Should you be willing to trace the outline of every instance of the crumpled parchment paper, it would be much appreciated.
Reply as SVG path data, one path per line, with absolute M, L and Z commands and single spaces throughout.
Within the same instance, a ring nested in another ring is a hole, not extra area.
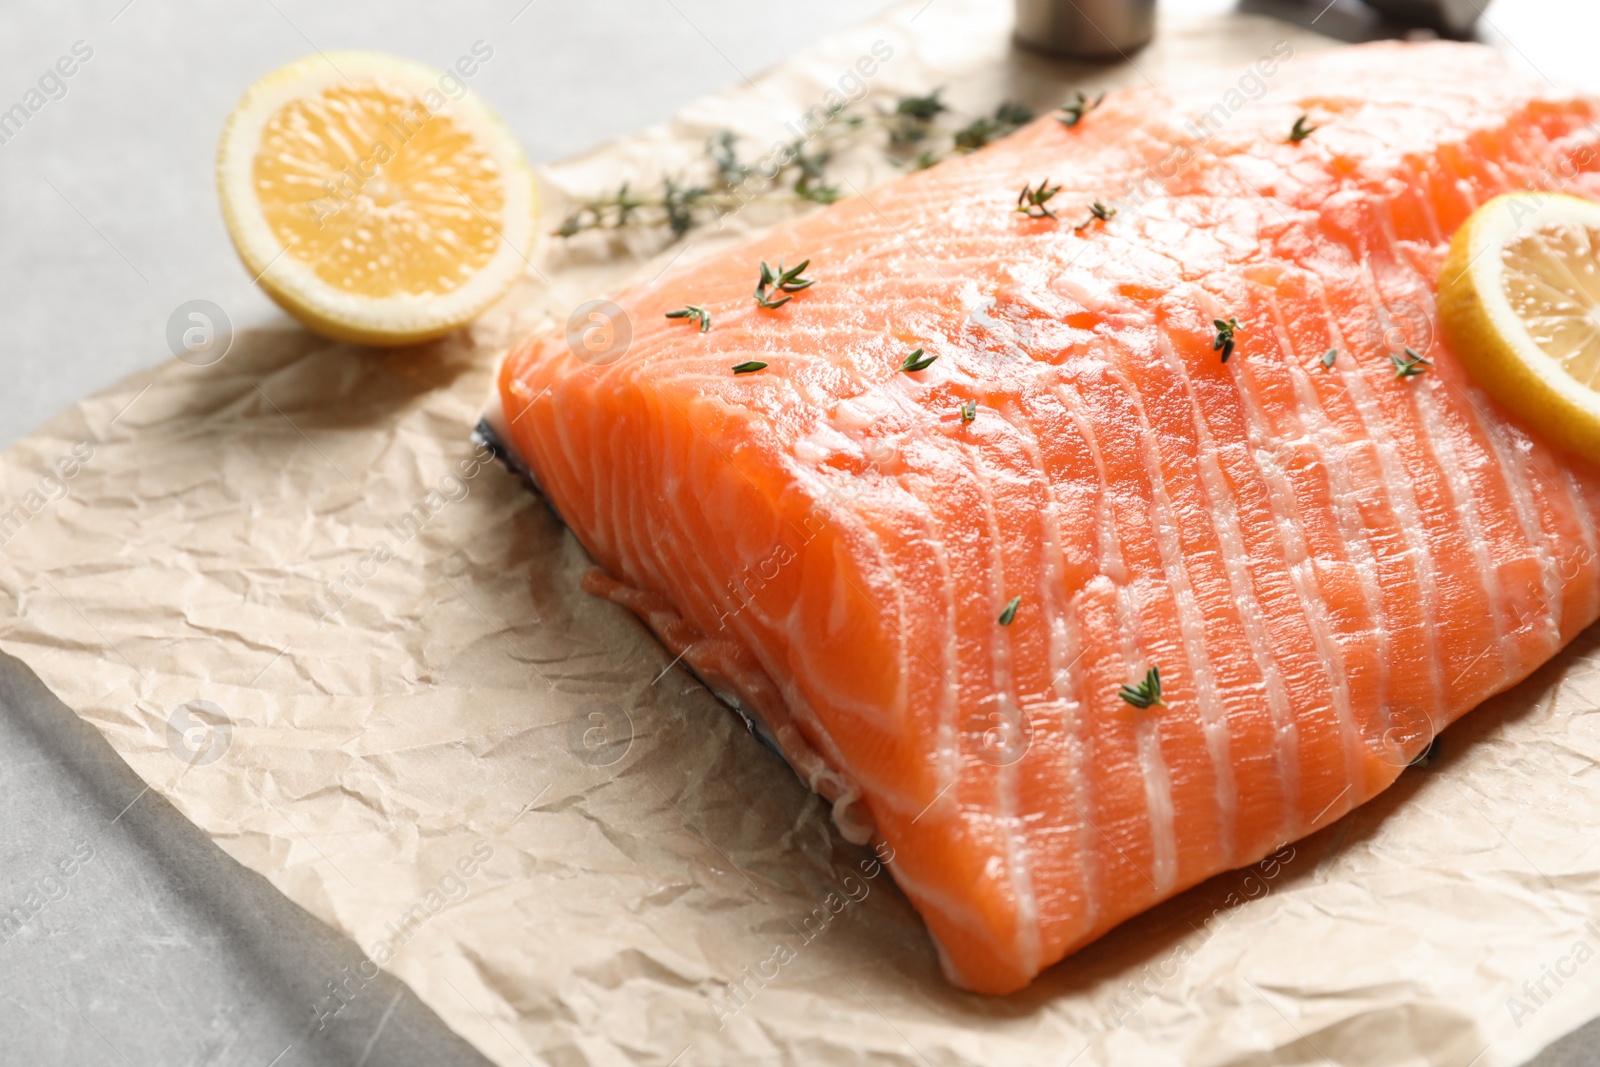
M 1527 683 L 1476 711 L 1444 737 L 1441 758 L 1341 822 L 1252 869 L 1222 876 L 1127 924 L 1005 1000 L 967 995 L 945 985 L 920 922 L 871 851 L 843 843 L 818 800 L 621 609 L 578 591 L 587 558 L 542 502 L 467 440 L 498 353 L 528 330 L 564 320 L 577 305 L 778 220 L 786 209 L 760 204 L 672 246 L 640 234 L 543 243 L 518 290 L 466 334 L 417 351 L 374 352 L 327 344 L 289 327 L 239 335 L 222 361 L 203 367 L 172 359 L 74 407 L 0 457 L 0 642 L 103 733 L 136 771 L 234 856 L 360 945 L 369 958 L 307 1015 L 329 1027 L 375 965 L 394 973 L 498 1064 L 1375 1064 L 1516 1064 L 1594 1012 L 1600 997 L 1600 844 L 1589 828 L 1600 806 L 1590 780 L 1600 749 L 1600 636 L 1592 631 Z M 1158 42 L 1129 63 L 1089 71 L 1010 51 L 1007 5 L 985 0 L 912 0 L 882 18 L 830 39 L 756 80 L 691 105 L 675 120 L 541 172 L 550 229 L 576 196 L 685 167 L 720 126 L 767 145 L 881 40 L 894 51 L 867 83 L 874 101 L 942 85 L 964 111 L 1009 98 L 1049 107 L 1073 88 L 1131 84 L 1254 59 L 1285 38 L 1301 53 L 1329 42 L 1252 15 L 1167 21 Z M 892 171 L 857 157 L 839 164 L 860 188 Z

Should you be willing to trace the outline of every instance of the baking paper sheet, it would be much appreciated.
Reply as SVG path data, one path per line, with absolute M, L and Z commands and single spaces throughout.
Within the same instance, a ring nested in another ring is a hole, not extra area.
M 375 352 L 324 343 L 288 327 L 239 335 L 219 363 L 168 361 L 72 408 L 0 458 L 0 592 L 8 602 L 0 641 L 105 735 L 134 769 L 228 851 L 359 945 L 497 1063 L 604 1064 L 1514 1064 L 1595 1012 L 1600 997 L 1600 852 L 1589 826 L 1600 807 L 1590 780 L 1600 746 L 1600 638 L 1593 630 L 1526 684 L 1472 714 L 1443 738 L 1442 758 L 1348 818 L 1253 869 L 1222 876 L 1121 927 L 1009 999 L 985 999 L 948 988 L 920 922 L 872 851 L 843 843 L 818 800 L 622 610 L 578 591 L 587 558 L 543 503 L 467 441 L 498 353 L 529 330 L 565 320 L 576 306 L 781 219 L 786 209 L 758 205 L 674 245 L 641 234 L 542 244 L 518 290 L 465 335 L 417 351 Z M 1202 67 L 1248 63 L 1288 39 L 1299 54 L 1330 43 L 1256 16 L 1168 21 L 1157 44 L 1126 64 L 1089 71 L 1010 51 L 1007 5 L 979 0 L 914 0 L 745 84 L 690 106 L 675 120 L 541 172 L 550 229 L 575 196 L 687 167 L 718 127 L 744 133 L 747 153 L 779 136 L 881 40 L 894 53 L 867 82 L 873 101 L 937 87 L 969 113 L 1009 97 L 1048 107 L 1074 90 L 1169 79 Z M 893 170 L 860 156 L 840 162 L 849 183 L 864 189 Z M 306 1004 L 308 1025 L 339 1026 L 340 996 Z

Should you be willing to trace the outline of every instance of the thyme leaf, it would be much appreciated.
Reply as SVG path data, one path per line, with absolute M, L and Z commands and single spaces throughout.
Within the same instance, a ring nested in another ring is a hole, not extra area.
M 1032 110 L 1023 105 L 1007 101 L 1000 104 L 991 117 L 979 117 L 953 134 L 953 148 L 958 153 L 968 153 L 982 148 L 1032 121 L 1035 116 Z
M 567 239 L 588 231 L 662 230 L 675 239 L 755 202 L 800 205 L 833 203 L 844 196 L 838 184 L 830 179 L 829 168 L 839 152 L 881 138 L 876 145 L 896 164 L 920 171 L 951 156 L 976 150 L 1013 131 L 1034 117 L 1024 106 L 1006 101 L 991 114 L 946 127 L 942 119 L 951 110 L 935 92 L 901 97 L 893 107 L 851 108 L 841 103 L 806 118 L 803 132 L 793 140 L 775 145 L 761 161 L 740 159 L 737 135 L 727 129 L 716 132 L 705 143 L 703 161 L 692 173 L 667 176 L 647 190 L 629 182 L 579 203 L 562 220 L 555 233 Z
M 764 369 L 769 365 L 765 362 L 755 360 L 751 360 L 735 365 L 732 369 L 736 375 L 755 372 Z
M 940 87 L 925 96 L 906 96 L 899 99 L 893 113 L 902 116 L 925 122 L 932 120 L 950 109 L 939 98 L 944 88 Z
M 775 271 L 763 260 L 760 265 L 760 279 L 754 293 L 755 302 L 760 308 L 773 309 L 781 307 L 792 299 L 792 294 L 771 300 L 768 295 L 769 288 L 775 293 L 794 294 L 810 287 L 814 282 L 800 276 L 810 263 L 808 258 L 795 267 L 786 270 L 781 262 Z
M 1060 192 L 1062 187 L 1058 185 L 1053 187 L 1048 184 L 1048 179 L 1043 179 L 1036 189 L 1026 184 L 1017 199 L 1016 211 L 1031 218 L 1047 218 L 1055 219 L 1059 217 L 1047 205 L 1048 201 Z
M 1158 667 L 1152 665 L 1147 671 L 1145 679 L 1136 686 L 1122 685 L 1118 691 L 1118 696 L 1129 704 L 1137 708 L 1146 709 L 1152 706 L 1166 706 L 1162 696 L 1162 686 Z
M 715 134 L 708 140 L 706 152 L 714 167 L 719 183 L 727 187 L 736 186 L 750 175 L 752 168 L 738 160 L 735 147 L 738 137 L 733 131 L 724 129 Z
M 1075 93 L 1075 101 L 1061 106 L 1058 110 L 1063 113 L 1057 116 L 1058 121 L 1068 128 L 1076 127 L 1088 113 L 1099 106 L 1105 98 L 1105 92 L 1100 93 L 1091 100 L 1080 90 Z
M 910 373 L 924 370 L 931 365 L 937 359 L 937 355 L 925 356 L 924 349 L 919 347 L 907 355 L 898 369 L 902 372 Z
M 666 313 L 665 317 L 672 319 L 687 319 L 693 322 L 698 322 L 700 332 L 704 333 L 710 331 L 712 324 L 711 314 L 704 308 L 694 305 L 686 305 L 684 308 Z
M 791 166 L 798 168 L 799 173 L 794 185 L 794 194 L 803 200 L 819 204 L 830 204 L 841 198 L 842 194 L 837 187 L 826 184 L 823 180 L 832 153 L 825 149 L 808 155 L 804 150 L 804 142 L 797 141 L 791 146 L 794 156 Z
M 1006 605 L 998 617 L 999 624 L 1003 626 L 1010 626 L 1014 620 L 1020 606 L 1021 596 L 1015 596 Z
M 1298 144 L 1315 132 L 1321 126 L 1307 126 L 1308 115 L 1302 114 L 1296 120 L 1287 138 L 1289 143 Z
M 1117 214 L 1117 208 L 1109 207 L 1097 200 L 1091 204 L 1089 217 L 1075 227 L 1075 231 L 1080 232 L 1097 221 L 1107 222 Z
M 977 412 L 977 403 L 975 399 L 971 399 L 964 404 L 959 408 L 961 420 L 963 424 L 971 423 L 975 419 Z
M 1221 351 L 1221 363 L 1226 363 L 1234 350 L 1236 332 L 1240 327 L 1236 318 L 1231 317 L 1227 320 L 1213 319 L 1217 333 L 1213 345 L 1213 351 Z
M 1320 359 L 1320 361 L 1324 368 L 1331 369 L 1334 365 L 1338 355 L 1338 350 L 1335 346 L 1327 350 Z
M 1395 368 L 1395 377 L 1399 379 L 1408 378 L 1422 374 L 1432 367 L 1432 363 L 1410 347 L 1404 347 L 1404 356 L 1390 352 L 1390 359 Z
M 880 122 L 888 132 L 888 145 L 891 151 L 904 152 L 923 143 L 932 135 L 936 118 L 951 109 L 940 99 L 942 87 L 922 96 L 909 95 L 900 98 L 892 109 L 878 112 Z

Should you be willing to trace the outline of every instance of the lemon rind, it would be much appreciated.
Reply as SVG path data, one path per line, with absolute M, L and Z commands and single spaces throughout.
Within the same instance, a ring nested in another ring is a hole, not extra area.
M 1580 383 L 1538 345 L 1506 298 L 1503 283 L 1504 263 L 1500 251 L 1511 237 L 1540 222 L 1571 221 L 1600 230 L 1600 204 L 1565 194 L 1517 193 L 1500 195 L 1480 208 L 1456 233 L 1440 273 L 1439 312 L 1444 339 L 1471 375 L 1496 399 L 1542 435 L 1593 462 L 1600 462 L 1600 394 Z
M 338 340 L 361 344 L 394 345 L 418 343 L 445 335 L 477 317 L 503 295 L 523 273 L 536 238 L 537 194 L 533 176 L 512 134 L 496 114 L 474 93 L 449 100 L 439 110 L 467 128 L 494 158 L 505 182 L 506 206 L 496 226 L 502 238 L 493 258 L 459 289 L 447 294 L 374 298 L 340 292 L 316 276 L 310 267 L 287 253 L 269 226 L 254 190 L 253 164 L 266 122 L 282 106 L 347 78 L 382 77 L 420 92 L 437 87 L 442 72 L 413 61 L 372 52 L 336 51 L 306 57 L 268 74 L 248 88 L 227 120 L 218 150 L 217 179 L 225 222 L 236 249 L 252 277 L 278 304 L 315 332 Z

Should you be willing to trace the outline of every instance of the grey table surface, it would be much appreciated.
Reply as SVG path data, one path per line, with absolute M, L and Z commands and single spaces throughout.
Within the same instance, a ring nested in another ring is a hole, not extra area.
M 17 103 L 62 54 L 90 55 L 20 130 L 0 140 L 0 333 L 7 388 L 0 391 L 0 447 L 13 442 L 69 402 L 165 357 L 164 328 L 174 307 L 196 297 L 220 303 L 239 329 L 272 323 L 281 316 L 236 262 L 215 205 L 211 165 L 220 125 L 245 83 L 314 49 L 373 47 L 444 66 L 479 40 L 496 50 L 473 86 L 502 112 L 535 162 L 560 158 L 669 115 L 687 101 L 768 66 L 827 32 L 887 7 L 887 0 L 827 0 L 757 5 L 737 0 L 388 0 L 231 0 L 4 0 L 0 12 L 0 112 Z M 458 1065 L 487 1063 L 398 983 L 381 975 L 320 1028 L 318 1005 L 362 954 L 228 857 L 131 773 L 99 735 L 58 702 L 21 662 L 0 655 L 0 912 L 34 898 L 44 903 L 19 929 L 0 931 L 0 1064 Z M 1600 19 L 1585 0 L 1501 0 L 1489 7 L 1482 35 L 1503 41 L 1553 80 L 1597 83 L 1585 52 Z M 1240 4 L 1355 39 L 1384 33 L 1354 0 L 1241 0 Z M 1600 1024 L 1592 1024 L 1538 1057 L 1537 1067 L 1600 1063 Z M 1189 0 L 1203 8 L 1232 0 Z

